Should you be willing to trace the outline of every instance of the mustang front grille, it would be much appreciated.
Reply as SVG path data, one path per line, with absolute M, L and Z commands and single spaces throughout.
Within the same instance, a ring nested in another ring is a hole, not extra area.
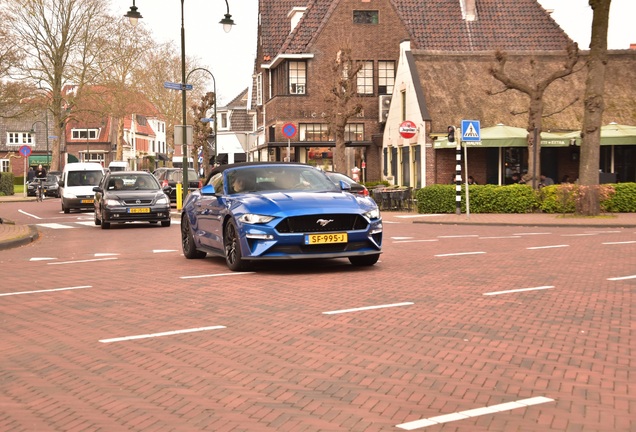
M 346 231 L 357 230 L 363 230 L 367 228 L 368 224 L 367 220 L 363 216 L 352 214 L 322 214 L 316 215 L 289 217 L 284 219 L 276 226 L 276 230 L 280 233 L 301 233 L 324 232 Z

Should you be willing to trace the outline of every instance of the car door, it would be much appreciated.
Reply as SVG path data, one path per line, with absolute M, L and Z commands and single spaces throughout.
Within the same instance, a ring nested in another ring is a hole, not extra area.
M 227 209 L 225 205 L 223 182 L 223 173 L 218 173 L 210 179 L 207 185 L 200 190 L 200 196 L 194 205 L 197 219 L 197 227 L 194 229 L 195 235 L 199 237 L 199 242 L 204 246 L 222 251 L 223 249 L 223 235 L 222 231 L 224 218 L 227 213 Z

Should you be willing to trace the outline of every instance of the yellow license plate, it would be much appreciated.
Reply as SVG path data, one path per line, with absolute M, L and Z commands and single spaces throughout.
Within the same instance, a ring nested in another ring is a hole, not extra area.
M 324 234 L 310 234 L 305 236 L 305 245 L 323 244 L 344 243 L 348 242 L 348 237 L 347 233 L 328 233 Z
M 90 204 L 94 203 L 94 200 L 92 199 L 85 199 L 81 200 L 81 203 L 86 204 Z
M 129 213 L 150 213 L 150 208 L 130 208 L 129 211 Z

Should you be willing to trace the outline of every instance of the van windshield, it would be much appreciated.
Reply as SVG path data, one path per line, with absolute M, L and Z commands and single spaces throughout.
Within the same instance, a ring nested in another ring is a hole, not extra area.
M 102 171 L 69 171 L 68 173 L 67 186 L 97 186 L 101 180 L 103 176 Z

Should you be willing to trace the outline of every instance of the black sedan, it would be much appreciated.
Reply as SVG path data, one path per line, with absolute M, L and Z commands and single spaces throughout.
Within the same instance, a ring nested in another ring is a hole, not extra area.
M 156 178 L 148 172 L 134 171 L 107 172 L 98 186 L 93 188 L 95 195 L 94 205 L 95 209 L 95 216 L 94 223 L 104 229 L 109 229 L 111 223 L 119 223 L 143 221 L 153 223 L 160 222 L 163 227 L 167 227 L 171 225 L 170 214 L 170 202 L 167 194 L 169 187 L 162 188 Z
M 58 183 L 60 176 L 53 174 L 48 174 L 45 180 L 42 181 L 42 184 L 44 192 L 44 196 L 53 197 L 59 198 L 59 187 Z M 38 180 L 34 180 L 29 182 L 27 186 L 27 196 L 36 196 L 36 192 Z
M 182 168 L 159 168 L 152 173 L 159 181 L 162 187 L 170 186 L 169 197 L 171 202 L 176 202 L 176 186 L 183 183 L 183 172 Z M 188 177 L 189 189 L 194 190 L 200 188 L 202 185 L 200 180 L 195 170 L 193 169 L 188 169 Z

